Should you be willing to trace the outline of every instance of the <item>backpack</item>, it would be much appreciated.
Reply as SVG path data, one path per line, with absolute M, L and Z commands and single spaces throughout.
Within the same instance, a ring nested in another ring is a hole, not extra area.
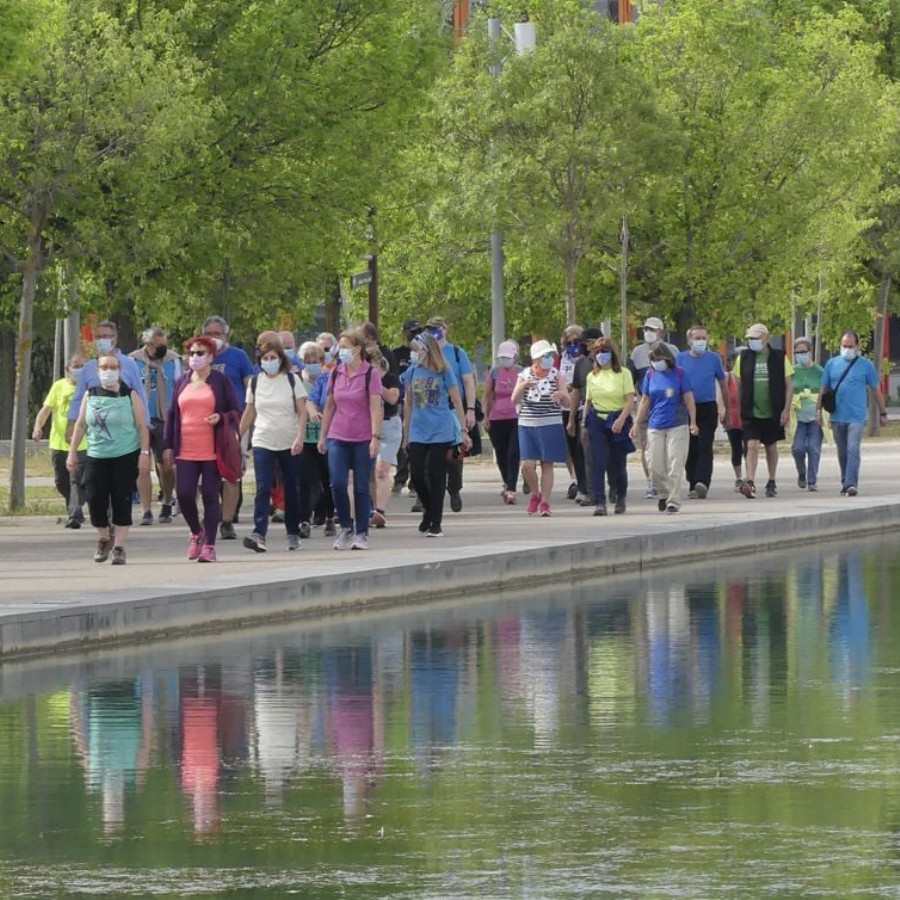
M 365 380 L 365 391 L 368 396 L 369 392 L 373 367 L 370 362 L 369 367 L 364 376 Z M 331 392 L 333 396 L 339 366 L 335 366 L 331 374 Z
M 296 380 L 294 374 L 287 370 L 287 375 L 292 394 L 293 400 L 292 408 L 296 412 Z M 250 385 L 254 398 L 255 403 L 259 375 L 256 374 L 251 377 Z

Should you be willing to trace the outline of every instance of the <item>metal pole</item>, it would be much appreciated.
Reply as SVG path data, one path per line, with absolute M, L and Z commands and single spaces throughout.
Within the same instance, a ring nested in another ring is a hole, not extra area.
M 624 216 L 621 235 L 622 251 L 620 281 L 621 319 L 621 328 L 620 351 L 621 358 L 627 358 L 627 285 L 628 263 L 628 250 L 630 238 L 630 233 L 627 216 Z
M 372 253 L 369 257 L 368 264 L 368 268 L 371 275 L 371 280 L 368 285 L 368 319 L 377 329 L 378 323 L 379 304 L 378 299 L 378 281 L 377 254 Z
M 493 230 L 490 237 L 491 257 L 491 300 L 492 358 L 497 356 L 499 345 L 506 337 L 504 287 L 504 242 L 502 232 Z M 490 69 L 492 75 L 496 78 L 500 75 L 502 64 L 497 54 L 497 48 L 502 30 L 500 20 L 492 17 L 488 22 L 488 32 L 493 58 Z

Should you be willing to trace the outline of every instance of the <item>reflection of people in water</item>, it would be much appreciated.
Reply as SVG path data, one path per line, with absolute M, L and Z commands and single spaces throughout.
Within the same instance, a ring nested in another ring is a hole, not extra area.
M 77 686 L 71 692 L 71 722 L 72 736 L 84 769 L 88 790 L 100 792 L 102 799 L 102 816 L 104 832 L 111 835 L 124 825 L 126 792 L 140 785 L 148 769 L 153 740 L 154 702 L 151 675 L 145 675 L 137 679 L 98 682 L 87 687 Z
M 330 736 L 342 783 L 344 816 L 348 819 L 354 819 L 364 812 L 369 791 L 380 781 L 384 747 L 384 720 L 383 693 L 380 686 L 380 679 L 373 665 L 372 647 L 349 646 L 324 650 L 324 662 L 330 719 Z
M 848 690 L 858 687 L 868 679 L 869 655 L 869 626 L 868 605 L 863 576 L 862 552 L 856 551 L 840 556 L 838 564 L 838 581 L 834 609 L 832 613 L 829 639 L 832 674 L 836 683 Z
M 217 829 L 219 817 L 217 792 L 219 771 L 218 710 L 219 690 L 218 679 L 207 684 L 205 667 L 182 670 L 180 681 L 182 747 L 181 758 L 181 784 L 183 792 L 191 801 L 195 836 L 199 839 L 210 836 Z

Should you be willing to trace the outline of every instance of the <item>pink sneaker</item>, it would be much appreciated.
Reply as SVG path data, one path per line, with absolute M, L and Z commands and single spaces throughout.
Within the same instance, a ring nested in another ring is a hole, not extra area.
M 204 544 L 201 549 L 199 554 L 198 563 L 211 563 L 216 562 L 216 557 L 215 546 L 211 544 Z
M 190 538 L 187 559 L 191 561 L 197 560 L 200 555 L 204 539 L 204 532 L 202 531 L 198 534 L 192 534 Z
M 529 500 L 527 511 L 528 516 L 536 513 L 541 503 L 541 496 L 538 494 L 531 494 Z
M 541 517 L 550 517 L 552 514 L 551 509 L 549 503 L 545 502 L 541 502 L 539 506 L 539 512 Z

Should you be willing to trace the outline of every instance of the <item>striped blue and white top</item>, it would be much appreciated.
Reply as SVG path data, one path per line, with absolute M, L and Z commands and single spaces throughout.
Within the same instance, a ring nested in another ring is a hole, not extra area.
M 526 388 L 520 402 L 518 422 L 520 426 L 535 427 L 551 425 L 560 425 L 562 407 L 553 396 L 558 391 L 559 370 L 554 366 L 546 376 L 540 379 L 537 383 Z M 519 378 L 526 382 L 532 375 L 532 368 L 527 368 L 520 373 Z

